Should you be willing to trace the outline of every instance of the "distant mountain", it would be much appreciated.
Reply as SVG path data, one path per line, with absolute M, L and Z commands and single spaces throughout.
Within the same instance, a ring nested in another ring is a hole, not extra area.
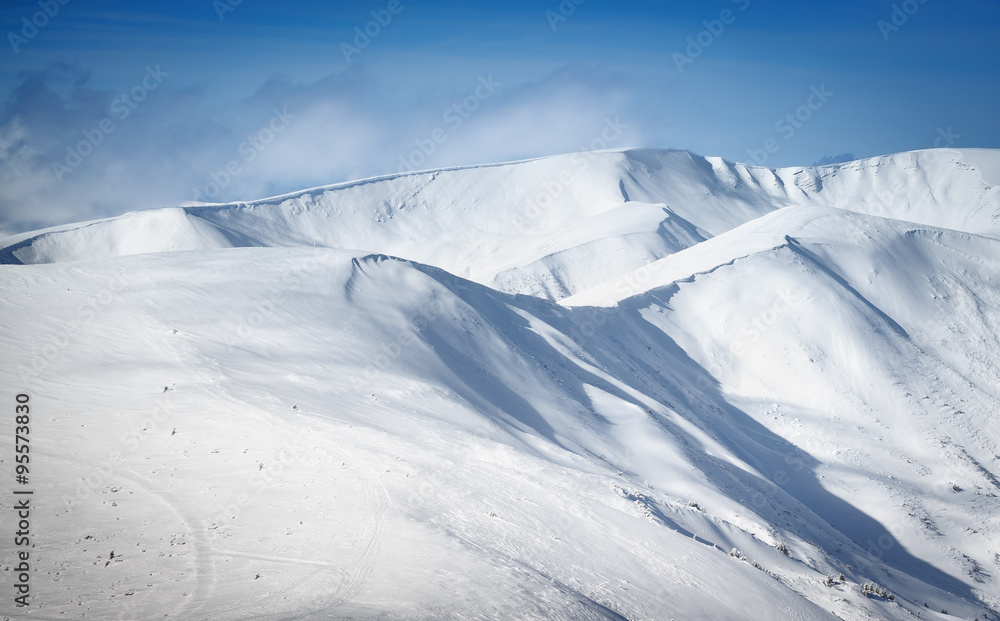
M 772 169 L 744 165 L 682 151 L 634 149 L 558 156 L 514 163 L 395 175 L 323 187 L 253 202 L 140 211 L 111 218 L 27 233 L 0 240 L 0 261 L 7 263 L 42 263 L 105 258 L 145 253 L 236 247 L 330 247 L 380 252 L 432 265 L 503 291 L 560 299 L 708 239 L 780 208 L 796 205 L 819 205 L 981 234 L 1000 235 L 1000 154 L 987 150 L 926 150 L 822 167 Z

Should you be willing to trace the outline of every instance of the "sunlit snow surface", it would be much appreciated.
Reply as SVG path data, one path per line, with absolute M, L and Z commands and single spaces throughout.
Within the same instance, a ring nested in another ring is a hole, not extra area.
M 378 178 L 247 203 L 162 209 L 0 239 L 0 371 L 11 412 L 16 393 L 30 393 L 33 503 L 32 607 L 16 609 L 4 594 L 0 612 L 13 618 L 176 619 L 916 619 L 1000 619 L 1000 545 L 1000 151 L 926 150 L 816 168 L 768 170 L 678 151 L 626 150 Z M 0 477 L 12 488 L 14 423 L 0 427 Z M 894 599 L 861 593 L 867 582 L 885 589 Z M 12 537 L 3 536 L 4 567 L 12 560 Z M 0 521 L 13 526 L 7 491 Z

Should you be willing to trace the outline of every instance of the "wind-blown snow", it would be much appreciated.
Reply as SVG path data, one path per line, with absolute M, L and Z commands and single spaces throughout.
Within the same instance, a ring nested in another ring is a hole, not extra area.
M 995 417 L 1000 405 L 1000 158 L 995 151 L 928 150 L 815 168 L 771 170 L 678 151 L 627 150 L 380 178 L 245 204 L 164 209 L 3 239 L 0 272 L 0 366 L 10 394 L 31 392 L 36 496 L 33 592 L 37 618 L 256 618 L 823 619 L 1000 618 L 1000 434 Z M 869 582 L 887 590 L 892 599 L 862 593 Z

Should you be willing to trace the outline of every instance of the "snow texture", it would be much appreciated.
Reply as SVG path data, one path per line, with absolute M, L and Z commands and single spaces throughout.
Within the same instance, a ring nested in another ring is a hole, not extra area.
M 0 367 L 8 405 L 19 392 L 31 395 L 32 606 L 18 609 L 4 594 L 0 614 L 31 619 L 680 619 L 1000 619 L 1000 150 L 928 150 L 809 168 L 767 169 L 674 150 L 643 149 L 574 154 L 506 164 L 402 174 L 324 187 L 254 202 L 168 208 L 26 233 L 0 240 Z M 0 476 L 12 488 L 13 450 L 3 449 Z M 0 427 L 0 443 L 12 448 L 14 426 Z M 13 557 L 12 537 L 3 536 L 4 570 Z M 11 521 L 8 492 L 0 510 Z

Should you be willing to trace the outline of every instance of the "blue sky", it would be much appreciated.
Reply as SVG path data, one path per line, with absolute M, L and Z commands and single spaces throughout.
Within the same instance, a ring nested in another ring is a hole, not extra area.
M 0 234 L 196 200 L 252 199 L 305 187 L 397 171 L 518 159 L 599 147 L 649 146 L 682 148 L 739 161 L 784 166 L 939 146 L 1000 148 L 997 108 L 1000 84 L 1000 3 L 989 1 L 854 0 L 817 3 L 753 0 L 686 2 L 627 0 L 464 2 L 389 0 L 338 2 L 208 0 L 140 3 L 92 0 L 5 1 L 0 12 Z M 598 139 L 609 122 L 621 128 L 609 145 Z

